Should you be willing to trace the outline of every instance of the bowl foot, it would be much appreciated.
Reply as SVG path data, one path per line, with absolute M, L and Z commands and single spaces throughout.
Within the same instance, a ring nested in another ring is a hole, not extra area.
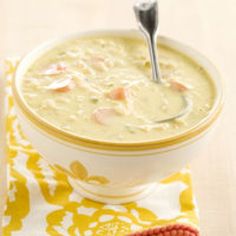
M 85 183 L 80 181 L 71 180 L 70 182 L 74 189 L 81 195 L 86 198 L 94 201 L 103 203 L 108 204 L 122 204 L 131 202 L 139 200 L 146 197 L 147 196 L 154 190 L 157 184 L 155 183 L 144 185 L 137 187 L 123 188 L 121 187 L 117 188 L 98 186 L 90 184 Z

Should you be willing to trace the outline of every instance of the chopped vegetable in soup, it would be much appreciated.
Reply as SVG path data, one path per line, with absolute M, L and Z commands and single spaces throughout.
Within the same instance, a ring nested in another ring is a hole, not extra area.
M 52 125 L 60 129 L 82 137 L 98 140 L 117 142 L 139 142 L 157 140 L 174 136 L 184 132 L 196 125 L 207 116 L 213 105 L 215 93 L 213 82 L 201 67 L 189 58 L 174 50 L 162 45 L 158 46 L 161 73 L 165 84 L 157 84 L 151 80 L 151 67 L 147 48 L 145 42 L 140 39 L 106 35 L 108 36 L 85 37 L 66 42 L 52 49 L 37 60 L 25 74 L 22 84 L 22 90 L 25 101 L 39 116 Z M 183 95 L 192 101 L 191 110 L 181 118 L 165 122 L 158 121 L 172 117 L 179 113 L 184 108 Z

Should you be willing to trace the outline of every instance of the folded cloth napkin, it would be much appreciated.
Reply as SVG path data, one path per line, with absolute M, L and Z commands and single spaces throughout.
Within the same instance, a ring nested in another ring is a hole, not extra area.
M 188 167 L 179 172 L 167 178 L 159 183 L 156 189 L 151 195 L 144 199 L 127 204 L 113 205 L 98 203 L 84 198 L 74 191 L 70 184 L 70 178 L 62 172 L 56 170 L 47 163 L 31 145 L 22 131 L 17 119 L 14 109 L 14 103 L 11 91 L 11 80 L 17 65 L 17 60 L 6 60 L 7 69 L 6 72 L 6 101 L 7 113 L 6 120 L 7 142 L 7 151 L 9 167 L 9 174 L 8 178 L 9 184 L 8 197 L 4 220 L 4 236 L 12 235 L 33 236 L 42 236 L 47 235 L 64 236 L 68 235 L 83 236 L 122 236 L 126 235 L 153 236 L 195 236 L 199 235 L 197 210 L 195 204 L 191 181 L 191 174 Z

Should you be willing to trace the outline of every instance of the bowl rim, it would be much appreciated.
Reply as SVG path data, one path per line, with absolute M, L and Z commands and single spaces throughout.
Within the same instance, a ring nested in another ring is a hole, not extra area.
M 194 49 L 168 37 L 159 36 L 158 40 L 161 45 L 165 45 L 188 57 L 203 68 L 212 80 L 215 87 L 215 93 L 216 95 L 214 104 L 208 115 L 205 117 L 194 126 L 183 132 L 174 136 L 155 140 L 139 142 L 113 142 L 94 139 L 84 137 L 62 130 L 59 128 L 48 122 L 39 115 L 31 108 L 29 106 L 22 95 L 20 87 L 20 82 L 27 69 L 39 58 L 52 48 L 61 44 L 66 41 L 78 38 L 100 35 L 100 36 L 104 35 L 123 36 L 131 38 L 139 38 L 143 36 L 136 30 L 130 29 L 123 30 L 119 29 L 116 30 L 101 30 L 81 32 L 51 40 L 38 46 L 23 58 L 20 62 L 13 77 L 12 90 L 15 102 L 21 110 L 24 115 L 38 128 L 48 135 L 71 144 L 82 146 L 88 148 L 110 151 L 134 151 L 159 149 L 177 145 L 191 140 L 205 131 L 210 128 L 221 112 L 223 105 L 223 85 L 221 77 L 219 73 L 212 63 L 203 55 Z

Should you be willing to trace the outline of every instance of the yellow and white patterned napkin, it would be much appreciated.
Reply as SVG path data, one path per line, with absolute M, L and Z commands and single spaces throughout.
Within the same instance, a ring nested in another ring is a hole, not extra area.
M 6 60 L 7 69 L 6 74 L 7 83 L 6 90 L 6 94 L 7 116 L 6 120 L 7 134 L 7 151 L 9 167 L 8 181 L 9 181 L 8 199 L 4 219 L 4 223 L 3 236 L 42 236 L 47 235 L 64 236 L 68 235 L 77 236 L 123 236 L 136 231 L 164 226 L 177 223 L 189 225 L 196 229 L 198 228 L 198 219 L 191 182 L 191 175 L 189 169 L 187 168 L 162 181 L 153 193 L 145 199 L 127 204 L 117 205 L 111 205 L 94 202 L 81 197 L 78 193 L 74 191 L 69 182 L 68 176 L 61 172 L 59 172 L 49 165 L 31 145 L 22 131 L 14 110 L 14 103 L 11 91 L 11 80 L 17 65 L 17 60 Z M 198 235 L 189 233 L 188 235 Z

